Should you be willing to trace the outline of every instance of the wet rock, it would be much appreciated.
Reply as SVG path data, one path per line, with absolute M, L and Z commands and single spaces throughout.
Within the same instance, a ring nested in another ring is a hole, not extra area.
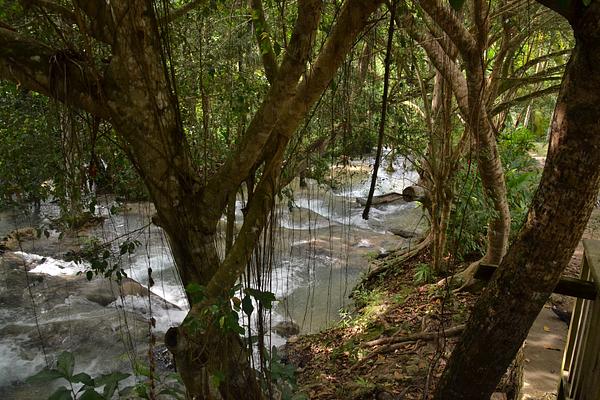
M 272 327 L 272 331 L 285 338 L 288 338 L 292 336 L 296 335 L 300 332 L 300 328 L 298 324 L 292 321 L 283 321 L 278 323 Z
M 152 351 L 154 360 L 156 364 L 157 369 L 160 371 L 165 371 L 172 372 L 176 371 L 175 365 L 175 361 L 171 352 L 167 348 L 163 343 L 154 347 Z
M 422 232 L 419 230 L 410 230 L 399 228 L 391 228 L 389 231 L 395 235 L 400 236 L 404 238 L 413 238 L 422 236 Z
M 26 227 L 11 231 L 11 232 L 0 240 L 0 251 L 12 250 L 14 251 L 19 250 L 19 246 L 20 242 L 29 241 L 33 240 L 37 238 L 37 230 L 32 227 Z

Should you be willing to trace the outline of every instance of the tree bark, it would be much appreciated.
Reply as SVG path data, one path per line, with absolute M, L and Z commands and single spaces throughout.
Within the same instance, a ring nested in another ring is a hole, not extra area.
M 593 2 L 587 7 L 578 7 L 573 13 L 558 9 L 564 15 L 569 15 L 576 39 L 576 45 L 567 67 L 552 121 L 549 151 L 541 181 L 529 211 L 527 221 L 506 255 L 492 281 L 485 290 L 475 306 L 462 339 L 455 349 L 439 384 L 435 399 L 488 399 L 500 378 L 519 349 L 537 315 L 557 283 L 579 241 L 591 213 L 600 184 L 600 84 L 600 32 L 597 28 L 600 23 L 600 3 Z M 557 1 L 556 7 L 562 7 Z

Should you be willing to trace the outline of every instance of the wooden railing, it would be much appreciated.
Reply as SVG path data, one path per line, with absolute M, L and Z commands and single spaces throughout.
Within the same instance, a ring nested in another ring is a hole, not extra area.
M 600 400 L 600 241 L 583 240 L 584 254 L 581 275 L 582 280 L 589 281 L 594 284 L 596 290 L 595 299 L 577 298 L 574 308 L 564 354 L 557 400 Z

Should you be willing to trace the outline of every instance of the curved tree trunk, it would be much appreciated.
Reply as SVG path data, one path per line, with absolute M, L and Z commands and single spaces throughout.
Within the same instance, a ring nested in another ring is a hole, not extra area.
M 530 208 L 527 221 L 506 255 L 493 279 L 477 302 L 460 343 L 456 347 L 439 384 L 435 399 L 462 399 L 479 400 L 488 398 L 523 342 L 533 322 L 558 281 L 581 237 L 592 210 L 600 184 L 600 64 L 600 3 L 594 1 L 587 7 L 578 7 L 546 1 L 569 19 L 575 33 L 576 45 L 566 71 L 552 121 L 549 151 L 541 181 Z

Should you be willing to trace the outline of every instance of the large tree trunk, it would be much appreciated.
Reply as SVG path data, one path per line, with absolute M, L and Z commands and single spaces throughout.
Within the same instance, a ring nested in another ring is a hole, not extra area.
M 600 67 L 600 2 L 592 2 L 588 7 L 578 6 L 571 9 L 556 9 L 568 17 L 575 32 L 576 45 L 566 71 L 552 121 L 550 145 L 542 179 L 533 200 L 526 223 L 504 258 L 495 276 L 476 304 L 460 343 L 456 347 L 440 382 L 435 397 L 440 400 L 457 399 L 481 400 L 489 398 L 500 378 L 519 349 L 531 326 L 559 279 L 581 237 L 592 210 L 600 182 Z

